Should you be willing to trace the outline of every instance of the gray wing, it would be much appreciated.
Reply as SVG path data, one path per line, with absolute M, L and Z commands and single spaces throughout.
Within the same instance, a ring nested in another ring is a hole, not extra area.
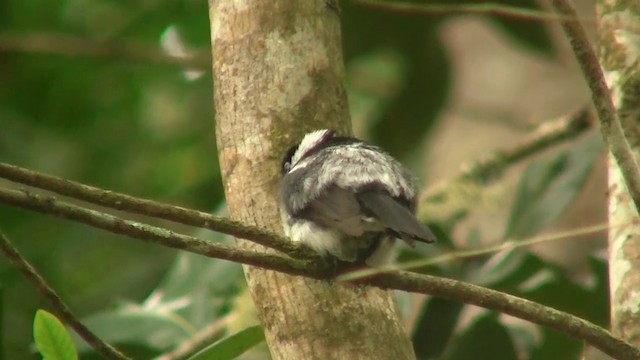
M 367 223 L 363 221 L 361 207 L 358 200 L 355 195 L 351 192 L 335 186 L 332 186 L 319 197 L 309 202 L 308 205 L 297 215 L 312 221 L 324 226 L 337 229 L 343 233 L 350 236 L 360 236 L 366 231 L 372 230 Z
M 430 243 L 435 242 L 436 237 L 427 227 L 418 221 L 409 209 L 384 192 L 374 190 L 358 193 L 356 196 L 363 208 L 373 215 L 397 236 L 412 245 L 415 240 Z

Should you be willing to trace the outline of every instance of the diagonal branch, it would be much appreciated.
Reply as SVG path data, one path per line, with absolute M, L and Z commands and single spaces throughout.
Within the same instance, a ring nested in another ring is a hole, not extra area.
M 479 306 L 507 314 L 561 331 L 575 338 L 581 339 L 617 359 L 626 360 L 640 360 L 640 350 L 612 335 L 606 330 L 578 317 L 534 302 L 493 290 L 455 280 L 406 272 L 392 271 L 365 279 L 360 279 L 358 283 L 378 287 L 432 295 L 455 301 Z M 174 248 L 180 249 L 210 257 L 223 259 L 295 275 L 299 275 L 321 280 L 329 280 L 332 275 L 326 268 L 314 266 L 302 261 L 281 256 L 254 252 L 216 244 L 192 237 L 174 233 L 168 230 L 129 221 L 113 216 L 101 213 L 22 191 L 0 189 L 0 202 L 80 222 L 112 232 Z
M 427 188 L 420 197 L 420 216 L 427 213 L 433 214 L 438 212 L 431 209 L 425 209 L 429 206 L 437 206 L 444 203 L 453 198 L 468 198 L 473 196 L 477 187 L 488 185 L 500 178 L 509 168 L 550 148 L 577 137 L 593 127 L 593 122 L 587 109 L 583 109 L 575 114 L 557 120 L 545 122 L 520 143 L 511 148 L 500 150 L 464 166 L 457 176 L 445 182 L 437 183 Z
M 72 328 L 84 340 L 100 354 L 108 359 L 112 359 L 125 360 L 129 358 L 110 345 L 103 341 L 82 323 L 78 321 L 69 308 L 51 286 L 41 277 L 33 266 L 25 259 L 21 255 L 15 247 L 11 243 L 4 233 L 0 230 L 0 250 L 4 255 L 24 276 L 31 284 L 35 290 L 48 300 L 58 316 Z
M 563 29 L 568 38 L 592 94 L 592 100 L 599 118 L 603 138 L 608 145 L 611 153 L 617 162 L 637 212 L 640 212 L 640 174 L 638 165 L 625 135 L 613 102 L 606 80 L 596 53 L 589 42 L 587 35 L 579 21 L 572 5 L 566 0 L 553 0 L 552 3 L 557 13 L 568 18 L 562 22 Z
M 276 234 L 240 223 L 231 219 L 177 206 L 160 203 L 94 187 L 0 162 L 0 178 L 46 190 L 108 208 L 159 218 L 187 225 L 199 227 L 253 241 L 264 246 L 281 251 L 288 255 L 298 258 L 307 258 L 313 256 L 304 248 L 297 246 L 283 237 Z

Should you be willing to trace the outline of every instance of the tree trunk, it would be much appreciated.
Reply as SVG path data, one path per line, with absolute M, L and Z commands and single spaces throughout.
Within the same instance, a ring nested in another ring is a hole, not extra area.
M 610 155 L 609 160 L 609 260 L 611 312 L 611 331 L 636 346 L 640 346 L 640 272 L 640 229 L 638 225 L 638 213 L 630 197 L 616 161 Z M 630 145 L 637 157 L 640 152 L 640 19 L 638 15 L 640 6 L 637 0 L 624 0 L 612 1 L 598 0 L 598 9 L 600 60 L 608 81 L 618 113 Z
M 214 98 L 216 110 L 216 136 L 227 203 L 232 217 L 243 222 L 281 232 L 277 202 L 277 187 L 280 176 L 280 162 L 287 148 L 309 130 L 328 127 L 347 133 L 350 126 L 343 81 L 339 12 L 335 2 L 328 0 L 299 1 L 275 0 L 211 1 L 210 7 L 213 53 Z M 290 276 L 245 266 L 245 273 L 273 358 L 279 359 L 415 359 L 411 344 L 400 320 L 390 293 L 376 288 L 347 285 Z M 239 239 L 240 246 L 261 251 L 266 249 Z

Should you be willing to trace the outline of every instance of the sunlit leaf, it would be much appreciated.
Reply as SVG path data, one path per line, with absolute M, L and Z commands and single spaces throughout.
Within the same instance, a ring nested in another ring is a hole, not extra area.
M 248 328 L 225 338 L 211 345 L 194 355 L 188 360 L 227 360 L 234 359 L 246 351 L 264 341 L 264 333 L 262 328 L 259 324 Z
M 49 360 L 74 360 L 78 358 L 76 349 L 69 333 L 63 324 L 52 314 L 44 310 L 38 310 L 35 316 L 33 328 L 33 334 L 36 347 L 44 359 Z
M 422 359 L 435 359 L 439 358 L 450 340 L 461 313 L 464 307 L 463 303 L 451 301 L 434 297 L 425 300 L 422 310 L 412 332 L 412 342 L 417 358 Z

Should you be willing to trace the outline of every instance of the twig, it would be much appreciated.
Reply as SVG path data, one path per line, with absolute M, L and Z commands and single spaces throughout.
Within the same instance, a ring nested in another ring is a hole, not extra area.
M 566 18 L 564 16 L 537 10 L 511 6 L 495 3 L 459 4 L 416 3 L 392 1 L 366 0 L 356 0 L 355 2 L 365 6 L 398 13 L 426 15 L 472 14 L 483 15 L 492 15 L 534 21 L 558 21 Z
M 640 175 L 638 165 L 623 130 L 597 56 L 589 41 L 587 36 L 576 16 L 576 12 L 567 0 L 553 0 L 552 3 L 557 13 L 568 18 L 562 22 L 563 29 L 569 40 L 572 48 L 592 93 L 592 100 L 600 121 L 602 135 L 610 150 L 617 162 L 637 212 L 640 212 Z
M 36 291 L 49 301 L 58 316 L 72 328 L 77 334 L 100 354 L 108 359 L 114 359 L 125 360 L 129 358 L 110 345 L 106 343 L 80 322 L 76 318 L 68 307 L 54 289 L 48 285 L 46 281 L 40 276 L 36 270 L 27 260 L 23 258 L 4 233 L 0 230 L 0 250 L 5 256 L 15 267 L 21 271 L 25 278 L 29 281 Z
M 488 246 L 475 249 L 469 249 L 454 251 L 433 257 L 404 262 L 373 268 L 366 268 L 341 275 L 336 278 L 337 281 L 351 281 L 389 271 L 394 270 L 411 270 L 448 262 L 458 261 L 466 259 L 508 251 L 552 241 L 564 240 L 607 230 L 611 227 L 608 223 L 605 223 L 568 231 L 564 231 L 557 233 L 546 234 L 529 239 L 521 240 L 508 240 L 495 245 Z M 632 226 L 637 225 L 631 223 L 629 224 L 621 224 L 617 227 Z
M 156 243 L 165 246 L 207 256 L 275 270 L 291 272 L 298 275 L 308 275 L 311 270 L 309 264 L 301 260 L 291 259 L 284 262 L 285 257 L 252 251 L 243 251 L 236 248 L 219 244 L 174 232 L 161 228 L 128 220 L 115 216 L 63 202 L 51 197 L 45 197 L 26 191 L 9 190 L 0 188 L 0 202 L 46 214 L 82 223 L 114 233 L 145 241 Z
M 463 184 L 486 185 L 497 179 L 510 167 L 551 147 L 582 134 L 592 127 L 593 123 L 590 119 L 588 110 L 584 109 L 574 115 L 543 124 L 528 137 L 511 149 L 497 151 L 491 155 L 464 167 L 457 177 L 449 181 L 437 184 L 428 188 L 421 197 L 421 202 L 443 202 L 447 196 L 455 196 L 455 189 Z
M 46 190 L 105 207 L 158 218 L 193 226 L 199 227 L 253 241 L 264 246 L 281 251 L 288 255 L 298 258 L 308 258 L 314 256 L 305 248 L 298 246 L 282 236 L 237 222 L 230 219 L 186 208 L 164 204 L 111 191 L 104 190 L 79 183 L 0 162 L 0 178 Z
M 181 57 L 168 55 L 156 47 L 138 43 L 128 43 L 91 39 L 85 39 L 62 34 L 52 34 L 40 33 L 22 34 L 6 33 L 0 33 L 0 52 L 17 52 L 51 54 L 73 56 L 83 56 L 137 62 L 151 63 L 206 70 L 211 68 L 211 57 L 208 51 L 191 56 Z
M 612 335 L 607 331 L 587 321 L 566 313 L 520 298 L 459 281 L 405 272 L 389 272 L 359 281 L 360 283 L 385 288 L 433 295 L 498 311 L 564 332 L 576 338 L 587 341 L 595 347 L 617 359 L 626 360 L 640 360 L 640 350 Z M 300 275 L 319 280 L 328 280 L 331 274 L 321 267 L 314 268 L 299 260 L 273 255 L 237 249 L 174 233 L 167 230 L 128 221 L 109 215 L 67 204 L 52 199 L 17 191 L 0 189 L 0 202 L 82 222 L 89 225 L 142 240 L 156 242 L 162 245 L 185 250 L 210 257 L 224 259 L 295 275 Z

